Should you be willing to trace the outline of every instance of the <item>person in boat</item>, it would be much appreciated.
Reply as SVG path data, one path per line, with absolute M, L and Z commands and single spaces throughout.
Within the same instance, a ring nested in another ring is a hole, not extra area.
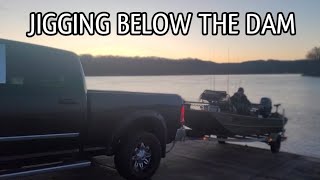
M 248 99 L 246 95 L 244 93 L 244 88 L 240 87 L 236 93 L 230 98 L 232 104 L 236 109 L 236 110 L 239 114 L 243 114 L 245 115 L 250 114 L 250 111 L 251 103 Z

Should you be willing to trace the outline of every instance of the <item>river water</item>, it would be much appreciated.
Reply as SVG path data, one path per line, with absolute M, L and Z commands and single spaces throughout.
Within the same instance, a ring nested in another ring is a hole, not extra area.
M 86 77 L 88 89 L 109 90 L 131 91 L 142 92 L 172 93 L 179 94 L 186 100 L 193 101 L 197 101 L 201 92 L 205 89 L 223 90 L 228 91 L 232 94 L 236 91 L 239 86 L 244 87 L 246 94 L 251 102 L 259 102 L 261 97 L 271 97 L 274 103 L 281 103 L 289 119 L 286 129 L 286 133 L 288 140 L 283 143 L 281 149 L 283 151 L 304 155 L 316 157 L 320 157 L 320 78 L 306 77 L 299 75 L 293 75 L 229 75 L 229 79 L 227 75 L 201 75 L 179 76 L 125 76 L 115 77 L 111 76 L 105 77 Z M 258 143 L 250 143 L 247 145 L 262 148 L 270 148 L 266 144 Z M 228 85 L 228 78 L 229 80 L 229 88 Z

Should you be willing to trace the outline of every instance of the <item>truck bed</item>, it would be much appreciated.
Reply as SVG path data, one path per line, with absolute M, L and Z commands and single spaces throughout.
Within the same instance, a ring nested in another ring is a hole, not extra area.
M 137 92 L 112 91 L 88 90 L 87 94 L 88 100 L 88 114 L 90 121 L 88 125 L 88 142 L 95 144 L 99 144 L 108 142 L 111 143 L 112 139 L 119 130 L 123 128 L 136 118 L 140 116 L 156 116 L 163 120 L 167 131 L 166 143 L 170 143 L 174 140 L 176 131 L 180 126 L 179 121 L 180 113 L 180 109 L 183 102 L 180 96 L 172 94 L 143 93 Z

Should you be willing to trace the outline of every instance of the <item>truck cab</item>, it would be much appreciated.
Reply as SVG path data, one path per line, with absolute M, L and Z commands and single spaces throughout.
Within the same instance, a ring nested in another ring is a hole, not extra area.
M 91 157 L 95 155 L 115 155 L 115 164 L 120 175 L 128 179 L 142 179 L 152 176 L 158 167 L 161 158 L 165 156 L 165 146 L 175 140 L 176 132 L 181 125 L 180 120 L 183 101 L 180 96 L 171 94 L 157 94 L 87 90 L 84 73 L 79 58 L 76 54 L 62 50 L 13 41 L 0 39 L 0 68 L 1 72 L 0 87 L 0 177 L 12 177 L 32 174 L 36 172 L 45 172 L 58 169 L 62 167 L 81 167 L 89 165 Z M 143 164 L 144 168 L 135 168 L 141 165 L 141 159 L 133 155 L 129 156 L 126 152 L 147 154 L 148 147 L 151 151 L 149 159 L 153 163 Z M 51 167 L 41 165 L 45 164 L 58 161 L 63 163 Z M 39 165 L 39 168 L 29 170 L 30 166 Z M 135 143 L 143 138 L 146 142 Z M 69 164 L 64 163 L 64 159 L 68 159 Z M 135 162 L 132 156 L 136 157 Z
M 0 143 L 5 143 L 1 147 L 0 152 L 0 156 L 10 157 L 11 154 L 15 156 L 32 153 L 63 150 L 66 148 L 77 147 L 78 140 L 82 126 L 86 120 L 86 92 L 83 74 L 78 70 L 82 67 L 77 59 L 77 55 L 64 51 L 56 51 L 50 48 L 27 45 L 21 43 L 5 41 L 1 40 L 1 44 L 5 44 L 6 72 L 6 82 L 0 84 L 0 117 L 1 121 L 0 132 Z

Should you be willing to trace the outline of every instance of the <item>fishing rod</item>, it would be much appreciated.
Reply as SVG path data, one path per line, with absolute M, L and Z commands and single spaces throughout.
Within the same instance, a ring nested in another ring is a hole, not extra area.
M 227 74 L 228 72 L 227 77 L 227 92 L 229 95 L 229 69 L 228 67 L 228 71 Z M 229 65 L 230 59 L 230 52 L 229 51 L 230 51 L 228 47 L 228 65 Z

